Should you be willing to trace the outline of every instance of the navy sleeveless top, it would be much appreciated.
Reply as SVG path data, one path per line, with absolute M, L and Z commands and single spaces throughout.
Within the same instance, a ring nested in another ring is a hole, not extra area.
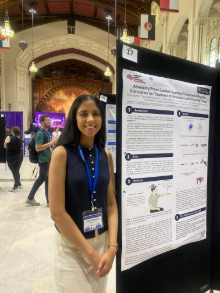
M 82 213 L 85 211 L 91 210 L 91 196 L 88 178 L 85 164 L 80 156 L 79 152 L 77 147 L 69 145 L 64 147 L 67 153 L 66 173 L 65 190 L 65 207 L 66 211 L 71 217 L 74 221 L 86 239 L 93 238 L 95 237 L 95 231 L 91 231 L 84 233 L 83 228 L 83 218 Z M 104 148 L 98 148 L 99 166 L 99 171 L 97 183 L 95 190 L 95 207 L 99 208 L 102 207 L 103 211 L 103 228 L 99 229 L 98 230 L 99 235 L 108 230 L 107 219 L 107 194 L 110 178 L 108 162 L 108 158 L 106 152 Z M 82 147 L 85 159 L 90 170 L 92 179 L 94 175 L 95 161 L 95 148 L 86 148 Z

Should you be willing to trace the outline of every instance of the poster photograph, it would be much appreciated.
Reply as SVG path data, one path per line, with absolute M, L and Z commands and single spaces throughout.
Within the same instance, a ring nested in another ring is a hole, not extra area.
M 121 168 L 122 178 L 122 250 L 121 267 L 123 271 L 133 267 L 151 258 L 189 243 L 206 239 L 207 176 L 208 154 L 209 120 L 211 86 L 193 84 L 123 69 L 122 126 L 122 164 Z

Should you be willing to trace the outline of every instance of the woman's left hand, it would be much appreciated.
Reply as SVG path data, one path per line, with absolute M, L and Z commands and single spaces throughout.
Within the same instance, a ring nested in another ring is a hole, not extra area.
M 96 274 L 100 277 L 105 277 L 110 271 L 112 267 L 112 266 L 116 253 L 117 252 L 115 247 L 109 247 L 108 251 L 103 255 L 99 264 L 98 269 L 96 272 Z

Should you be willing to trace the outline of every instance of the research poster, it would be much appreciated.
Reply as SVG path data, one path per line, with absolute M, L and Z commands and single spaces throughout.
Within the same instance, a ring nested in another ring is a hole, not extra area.
M 122 130 L 122 241 L 122 271 L 126 270 L 153 257 L 186 244 L 206 239 L 207 174 L 208 158 L 209 118 L 211 87 L 203 85 L 192 84 L 150 75 L 123 69 Z
M 113 160 L 114 168 L 114 173 L 116 173 L 116 105 L 108 104 L 106 104 L 106 117 L 107 135 L 107 150 L 108 148 L 111 152 Z

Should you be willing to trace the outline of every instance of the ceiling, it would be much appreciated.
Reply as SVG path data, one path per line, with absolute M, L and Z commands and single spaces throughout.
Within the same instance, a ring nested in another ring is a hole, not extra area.
M 24 7 L 23 11 L 24 19 L 24 29 L 31 28 L 31 14 L 29 11 L 29 3 L 34 2 L 36 5 L 36 12 L 34 15 L 34 26 L 36 26 L 48 23 L 70 19 L 82 22 L 106 31 L 108 30 L 105 10 L 107 9 L 112 12 L 112 19 L 110 23 L 110 33 L 115 34 L 115 0 L 99 0 L 95 1 L 79 0 L 39 0 L 35 1 L 31 0 L 24 0 Z M 129 35 L 137 36 L 138 31 L 138 27 L 140 24 L 140 14 L 151 14 L 151 4 L 152 0 L 127 0 L 127 22 L 129 31 Z M 16 33 L 22 30 L 22 0 L 8 0 L 7 3 L 10 21 L 12 28 Z M 116 27 L 122 27 L 123 25 L 125 13 L 125 0 L 117 0 L 116 17 Z M 0 0 L 0 26 L 4 19 L 6 3 L 6 0 Z M 160 0 L 154 0 L 158 5 Z

